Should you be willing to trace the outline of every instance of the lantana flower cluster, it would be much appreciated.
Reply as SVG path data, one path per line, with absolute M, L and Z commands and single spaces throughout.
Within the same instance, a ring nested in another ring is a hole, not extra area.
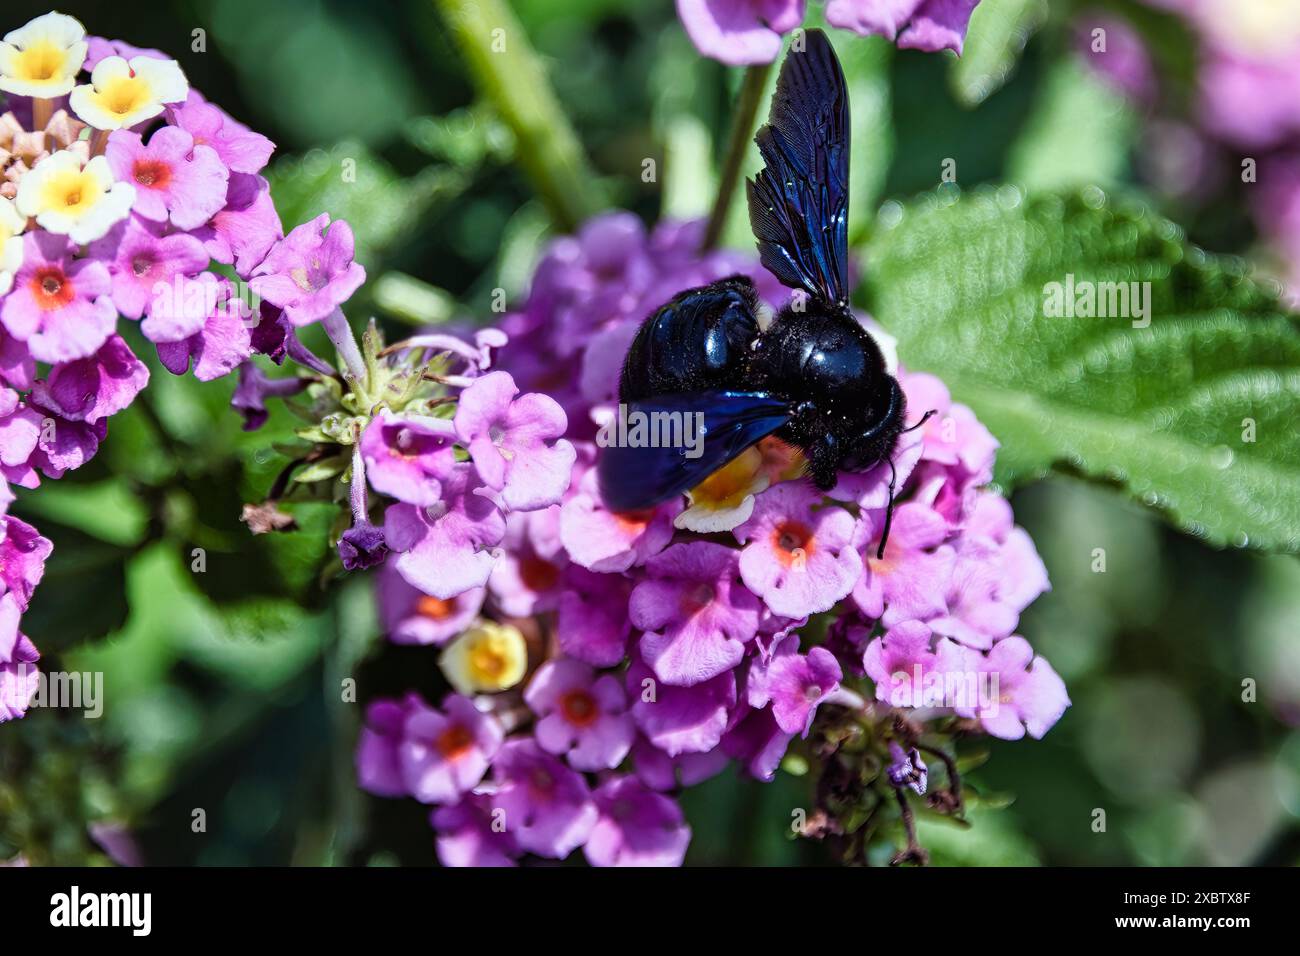
M 310 241 L 297 229 L 286 240 L 262 172 L 274 148 L 270 140 L 239 123 L 190 87 L 181 66 L 164 53 L 92 36 L 72 17 L 50 12 L 5 35 L 0 45 L 0 354 L 0 521 L 0 721 L 23 715 L 38 685 L 38 652 L 18 627 L 52 546 L 30 526 L 7 513 L 14 485 L 32 489 L 90 461 L 104 440 L 110 417 L 128 407 L 149 381 L 149 370 L 121 333 L 152 346 L 165 369 L 206 381 L 228 374 L 246 361 L 259 343 L 274 339 L 313 308 L 302 304 L 331 263 L 297 270 L 293 250 Z M 346 223 L 330 229 L 337 245 L 351 245 Z M 286 274 L 295 286 L 295 295 L 283 289 Z M 125 329 L 138 322 L 138 336 Z
M 702 224 L 663 224 L 649 234 L 631 214 L 612 212 L 548 247 L 523 308 L 506 316 L 490 371 L 481 346 L 430 335 L 403 344 L 447 349 L 465 366 L 439 378 L 460 388 L 454 414 L 382 414 L 361 432 L 358 456 L 373 489 L 391 497 L 382 528 L 389 558 L 378 575 L 378 595 L 390 640 L 433 647 L 450 689 L 440 701 L 409 696 L 370 702 L 357 754 L 358 782 L 372 793 L 429 803 L 439 858 L 447 865 L 508 865 L 529 857 L 562 859 L 580 847 L 591 864 L 681 864 L 690 832 L 674 794 L 731 766 L 769 780 L 793 745 L 826 767 L 809 835 L 850 839 L 872 799 L 902 807 L 911 858 L 919 858 L 903 791 L 925 792 L 927 750 L 947 765 L 947 788 L 930 802 L 946 813 L 962 810 L 955 763 L 935 742 L 950 732 L 1042 737 L 1070 704 L 1062 680 L 1016 631 L 1021 611 L 1049 586 L 1044 566 L 1004 499 L 987 489 L 998 442 L 931 374 L 898 372 L 915 419 L 932 408 L 937 414 L 902 438 L 892 463 L 900 493 L 887 546 L 877 558 L 889 495 L 890 463 L 842 479 L 828 495 L 803 478 L 800 452 L 772 439 L 761 442 L 681 498 L 639 513 L 611 513 L 596 490 L 597 430 L 613 414 L 622 357 L 641 320 L 678 291 L 739 272 L 750 275 L 771 307 L 789 295 L 745 255 L 700 251 Z

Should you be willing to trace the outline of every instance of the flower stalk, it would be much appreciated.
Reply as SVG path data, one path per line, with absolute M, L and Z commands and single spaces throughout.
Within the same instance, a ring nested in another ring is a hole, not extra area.
M 709 219 L 702 245 L 704 251 L 716 246 L 724 230 L 732 199 L 741 175 L 744 159 L 751 144 L 755 121 L 771 68 L 771 63 L 747 67 L 737 102 L 735 115 L 720 176 L 718 192 Z

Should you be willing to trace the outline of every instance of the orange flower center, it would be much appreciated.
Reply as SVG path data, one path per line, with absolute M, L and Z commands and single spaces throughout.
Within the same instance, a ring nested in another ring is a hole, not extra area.
M 567 721 L 576 726 L 583 727 L 590 725 L 598 715 L 598 706 L 590 693 L 584 690 L 571 690 L 563 695 L 560 700 L 560 710 Z
M 559 577 L 559 569 L 554 564 L 535 556 L 527 556 L 520 563 L 520 577 L 527 588 L 532 591 L 539 592 L 548 590 L 555 585 Z
M 806 561 L 815 548 L 812 531 L 799 522 L 787 521 L 776 526 L 772 533 L 772 543 L 779 560 L 787 567 Z
M 682 594 L 680 602 L 681 609 L 685 614 L 690 615 L 698 612 L 712 603 L 716 595 L 713 587 L 707 583 L 702 583 L 689 589 Z
M 147 160 L 135 162 L 133 172 L 133 178 L 136 184 L 151 188 L 163 188 L 168 184 L 171 174 L 169 166 L 162 162 Z
M 417 602 L 416 611 L 419 615 L 438 621 L 447 619 L 454 613 L 455 607 L 454 601 L 441 599 L 427 595 L 422 595 Z
M 635 511 L 615 512 L 613 516 L 620 529 L 629 535 L 637 535 L 643 533 L 653 515 L 653 509 L 644 509 Z
M 31 288 L 39 308 L 46 311 L 58 310 L 68 305 L 75 296 L 75 290 L 61 269 L 54 267 L 47 267 L 37 270 L 31 281 Z
M 464 756 L 473 748 L 474 738 L 468 729 L 461 725 L 455 725 L 443 731 L 436 740 L 436 747 L 439 753 L 447 760 L 454 761 Z

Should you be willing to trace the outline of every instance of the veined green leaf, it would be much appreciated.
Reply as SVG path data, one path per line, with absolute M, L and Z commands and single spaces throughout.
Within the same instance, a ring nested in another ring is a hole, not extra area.
M 1038 478 L 1055 466 L 1115 484 L 1183 529 L 1212 543 L 1296 553 L 1300 544 L 1300 323 L 1283 309 L 1275 290 L 1253 279 L 1241 261 L 1207 254 L 1187 242 L 1181 230 L 1135 201 L 1111 201 L 1097 188 L 1027 200 L 1012 186 L 960 198 L 931 195 L 907 207 L 888 205 L 870 252 L 870 286 L 875 315 L 898 340 L 903 364 L 937 373 L 947 382 L 955 398 L 970 405 L 1002 443 L 995 479 L 1006 486 Z M 1090 283 L 1113 314 L 1124 290 L 1132 296 L 1127 313 L 1110 318 L 1056 317 L 1047 300 L 1056 282 L 1082 296 Z

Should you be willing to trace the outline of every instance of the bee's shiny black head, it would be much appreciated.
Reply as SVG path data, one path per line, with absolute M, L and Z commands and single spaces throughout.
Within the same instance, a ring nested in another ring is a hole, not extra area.
M 797 412 L 780 437 L 804 450 L 814 482 L 824 490 L 834 486 L 838 470 L 862 471 L 889 456 L 902 429 L 904 401 L 896 380 L 889 374 L 877 343 L 847 311 L 817 299 L 803 300 L 802 307 L 786 306 L 760 338 L 751 356 L 748 373 L 752 381 L 797 403 Z

